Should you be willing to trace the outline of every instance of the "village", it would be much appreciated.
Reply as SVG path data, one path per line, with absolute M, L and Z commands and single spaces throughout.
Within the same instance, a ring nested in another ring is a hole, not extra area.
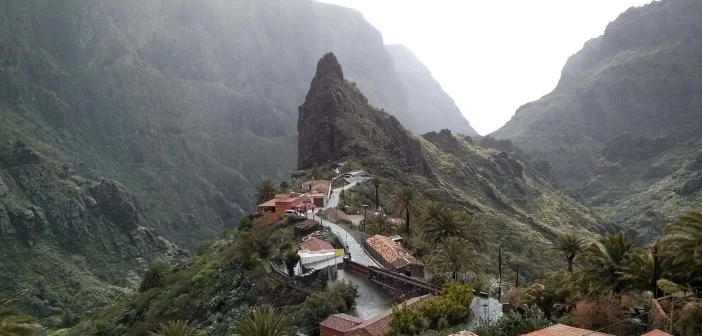
M 345 281 L 359 287 L 360 297 L 353 314 L 342 313 L 330 315 L 318 325 L 318 334 L 322 336 L 382 336 L 390 333 L 393 313 L 393 306 L 416 310 L 436 295 L 441 295 L 442 288 L 430 283 L 431 273 L 422 261 L 405 248 L 403 236 L 396 234 L 369 234 L 368 226 L 374 217 L 384 217 L 383 221 L 394 227 L 387 232 L 400 232 L 405 223 L 404 218 L 394 217 L 385 211 L 377 200 L 354 207 L 346 205 L 345 195 L 358 185 L 368 184 L 377 186 L 373 176 L 364 170 L 354 170 L 343 173 L 336 169 L 336 176 L 331 179 L 309 179 L 300 182 L 298 190 L 274 194 L 271 199 L 258 205 L 257 209 L 260 214 L 270 213 L 280 217 L 294 217 L 300 222 L 294 226 L 295 232 L 302 237 L 299 242 L 298 261 L 295 265 L 286 265 L 284 261 L 272 262 L 272 273 L 276 278 L 309 294 L 315 289 L 314 280 L 320 272 L 325 273 L 330 282 Z M 468 326 L 480 321 L 487 322 L 499 320 L 503 314 L 518 311 L 518 307 L 514 307 L 491 294 L 495 288 L 480 288 L 474 291 L 468 314 L 474 316 Z M 559 324 L 555 325 L 523 335 L 528 336 L 569 336 L 578 335 L 609 336 L 613 335 Z M 480 336 L 464 329 L 451 336 Z M 655 330 L 642 336 L 662 336 L 670 334 Z

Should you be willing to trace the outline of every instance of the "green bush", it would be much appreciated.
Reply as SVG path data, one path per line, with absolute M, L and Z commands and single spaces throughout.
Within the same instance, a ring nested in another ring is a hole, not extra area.
M 492 321 L 482 320 L 478 322 L 474 330 L 475 333 L 481 336 L 517 336 L 548 327 L 551 323 L 543 317 L 545 315 L 537 308 L 530 308 L 525 314 L 513 313 L 506 314 L 500 319 L 496 321 Z
M 470 305 L 473 298 L 472 285 L 456 282 L 450 282 L 444 285 L 441 295 L 431 298 L 425 302 L 417 309 L 413 309 L 406 307 L 394 307 L 390 327 L 392 335 L 415 335 L 427 330 L 432 329 L 440 331 L 464 323 L 470 316 Z

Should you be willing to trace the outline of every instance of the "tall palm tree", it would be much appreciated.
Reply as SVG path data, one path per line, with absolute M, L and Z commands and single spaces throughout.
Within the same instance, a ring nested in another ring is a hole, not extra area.
M 675 262 L 694 261 L 702 259 L 702 213 L 696 212 L 691 212 L 686 215 L 681 217 L 675 222 L 668 226 L 666 230 L 669 236 L 668 239 L 669 243 L 673 244 L 678 252 L 674 260 Z
M 235 325 L 235 335 L 240 336 L 287 336 L 289 333 L 289 329 L 284 318 L 276 314 L 272 308 L 268 307 L 263 307 L 253 310 L 249 315 L 249 316 L 239 321 Z
M 475 272 L 475 266 L 474 261 L 477 257 L 475 252 L 465 240 L 459 237 L 450 237 L 442 242 L 434 255 L 429 258 L 429 264 L 432 269 L 439 273 L 450 274 L 453 280 L 458 280 L 460 274 L 464 274 L 469 271 Z
M 265 178 L 258 182 L 255 188 L 254 197 L 256 204 L 260 204 L 268 201 L 274 198 L 278 192 L 278 188 L 273 180 L 268 178 Z
M 410 216 L 416 216 L 421 210 L 422 196 L 417 189 L 410 186 L 405 186 L 400 189 L 400 191 L 391 198 L 391 209 L 399 215 L 405 214 L 405 220 L 407 237 L 410 238 Z
M 620 294 L 624 286 L 622 275 L 623 268 L 626 264 L 631 256 L 633 244 L 626 236 L 623 232 L 610 235 L 603 238 L 587 247 L 583 254 L 583 258 L 587 264 L 586 273 L 596 274 L 601 279 L 606 281 L 612 287 L 615 294 Z
M 372 216 L 368 218 L 367 231 L 371 234 L 389 235 L 396 233 L 397 229 L 394 223 L 391 222 L 387 216 L 381 214 L 379 215 Z
M 194 336 L 199 335 L 198 330 L 190 326 L 187 321 L 180 321 L 170 322 L 167 324 L 160 324 L 160 326 L 157 333 L 151 333 L 152 335 L 161 336 Z
M 445 209 L 434 218 L 424 222 L 424 234 L 431 243 L 439 244 L 444 239 L 450 237 L 457 237 L 462 238 L 472 245 L 475 249 L 479 250 L 483 247 L 486 235 L 484 228 L 476 217 L 466 212 L 458 212 Z
M 379 186 L 381 185 L 381 181 L 379 177 L 375 176 L 374 176 L 371 181 L 373 184 L 375 188 L 375 197 L 376 209 L 380 209 L 379 198 Z
M 447 210 L 446 206 L 440 203 L 436 202 L 430 202 L 423 206 L 423 212 L 421 220 L 426 223 L 433 220 L 437 220 L 443 212 Z
M 579 235 L 570 232 L 556 236 L 554 243 L 554 249 L 558 250 L 564 254 L 567 260 L 568 264 L 568 271 L 573 274 L 573 263 L 576 256 L 582 252 L 585 248 L 586 242 L 585 238 Z

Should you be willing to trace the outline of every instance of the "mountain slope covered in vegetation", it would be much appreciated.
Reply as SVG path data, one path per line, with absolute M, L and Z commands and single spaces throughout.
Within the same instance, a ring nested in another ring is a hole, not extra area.
M 11 0 L 0 3 L 0 274 L 0 294 L 31 287 L 30 311 L 41 318 L 59 315 L 66 307 L 78 312 L 103 303 L 134 285 L 133 279 L 153 258 L 176 259 L 183 255 L 182 250 L 210 238 L 252 208 L 252 184 L 264 176 L 286 176 L 295 169 L 296 111 L 307 89 L 319 54 L 333 49 L 346 60 L 350 77 L 377 103 L 411 123 L 413 117 L 432 118 L 436 116 L 402 114 L 408 104 L 407 93 L 378 32 L 357 11 L 307 0 L 278 1 L 226 0 L 68 1 Z M 53 274 L 54 269 L 61 276 L 38 278 L 35 274 Z M 96 298 L 75 294 L 85 291 Z
M 563 69 L 561 78 L 555 90 L 537 101 L 522 106 L 505 126 L 493 134 L 497 138 L 511 139 L 530 154 L 550 161 L 558 179 L 567 186 L 576 187 L 594 175 L 595 163 L 604 147 L 609 141 L 627 132 L 639 137 L 655 138 L 674 130 L 682 142 L 698 135 L 702 127 L 702 60 L 699 56 L 702 52 L 702 3 L 695 0 L 662 0 L 637 8 L 631 8 L 610 24 L 603 35 L 587 42 L 581 51 L 571 57 Z

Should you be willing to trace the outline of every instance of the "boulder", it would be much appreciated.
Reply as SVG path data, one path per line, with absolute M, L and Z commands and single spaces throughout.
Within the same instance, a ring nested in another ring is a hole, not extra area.
M 697 191 L 701 188 L 702 188 L 702 176 L 698 175 L 688 180 L 679 188 L 678 192 L 679 194 L 684 196 L 689 195 L 696 192 Z

